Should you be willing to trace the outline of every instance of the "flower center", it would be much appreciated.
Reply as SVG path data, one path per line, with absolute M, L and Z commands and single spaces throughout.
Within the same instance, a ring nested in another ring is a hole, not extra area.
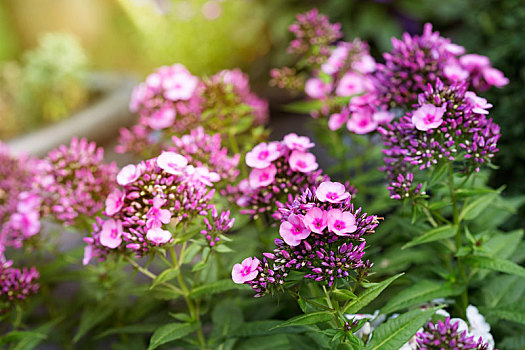
M 334 224 L 334 227 L 339 230 L 340 230 L 346 227 L 345 223 L 343 222 L 345 221 L 337 220 L 336 220 Z
M 305 162 L 301 160 L 297 162 L 297 166 L 300 168 L 306 168 L 307 166 L 306 162 Z
M 424 119 L 424 122 L 427 124 L 433 123 L 435 119 L 435 116 L 431 114 L 427 114 Z
M 328 192 L 326 196 L 329 199 L 334 200 L 338 199 L 338 194 L 333 192 Z
M 269 152 L 267 151 L 261 151 L 258 156 L 259 161 L 260 160 L 264 160 L 269 156 Z

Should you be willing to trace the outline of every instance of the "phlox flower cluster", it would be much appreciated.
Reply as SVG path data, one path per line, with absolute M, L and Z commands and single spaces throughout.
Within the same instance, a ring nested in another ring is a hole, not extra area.
M 144 161 L 136 165 L 131 164 L 122 168 L 115 179 L 120 186 L 112 191 L 105 200 L 105 219 L 97 218 L 92 236 L 84 239 L 88 245 L 85 250 L 84 264 L 87 264 L 93 256 L 103 258 L 111 251 L 126 251 L 142 256 L 153 248 L 172 242 L 172 234 L 168 228 L 190 223 L 196 216 L 206 216 L 211 208 L 210 201 L 214 193 L 214 189 L 208 189 L 219 179 L 219 175 L 203 167 L 196 167 L 189 165 L 187 159 L 179 154 L 167 151 L 155 158 Z M 215 214 L 213 228 L 229 226 L 229 218 Z
M 408 349 L 426 349 L 433 350 L 450 349 L 454 350 L 459 349 L 493 350 L 495 345 L 492 335 L 490 333 L 490 326 L 475 306 L 469 305 L 466 310 L 468 323 L 462 319 L 446 317 L 445 321 L 429 322 L 416 335 L 417 346 Z
M 337 284 L 338 279 L 347 279 L 351 273 L 357 274 L 359 278 L 363 278 L 372 265 L 369 261 L 363 261 L 366 235 L 372 234 L 379 223 L 379 217 L 361 212 L 361 208 L 355 209 L 351 201 L 351 196 L 342 183 L 325 181 L 312 191 L 307 189 L 285 207 L 281 208 L 282 218 L 279 230 L 280 238 L 276 239 L 274 252 L 264 253 L 262 260 L 255 258 L 248 258 L 233 267 L 232 276 L 234 282 L 249 284 L 258 296 L 277 291 L 283 286 L 291 270 L 303 273 L 305 278 L 330 286 Z
M 246 154 L 246 163 L 251 169 L 248 179 L 244 179 L 233 192 L 237 191 L 237 204 L 243 208 L 241 212 L 256 217 L 267 212 L 276 214 L 278 201 L 286 201 L 288 194 L 299 193 L 305 189 L 317 185 L 321 181 L 329 178 L 318 169 L 318 164 L 314 155 L 307 151 L 315 145 L 306 137 L 292 133 L 285 136 L 283 140 L 259 144 Z M 276 218 L 281 217 L 278 212 Z
M 2 254 L 6 246 L 12 246 L 19 249 L 22 245 L 23 241 L 37 234 L 40 230 L 40 205 L 41 199 L 39 195 L 34 193 L 34 185 L 38 175 L 39 161 L 24 155 L 18 156 L 14 156 L 10 154 L 8 148 L 4 144 L 0 143 L 0 254 Z
M 414 169 L 421 170 L 449 162 L 458 162 L 465 172 L 478 171 L 482 165 L 489 163 L 498 150 L 497 143 L 500 136 L 500 127 L 489 118 L 487 109 L 493 106 L 484 99 L 478 96 L 473 92 L 467 90 L 467 83 L 456 83 L 447 87 L 438 78 L 434 85 L 428 85 L 418 97 L 418 104 L 414 106 L 414 110 L 389 125 L 379 129 L 385 146 L 383 151 L 386 171 L 391 179 L 390 190 L 392 198 L 399 199 L 409 197 L 418 193 L 420 186 L 412 187 Z
M 417 101 L 418 94 L 429 84 L 434 84 L 438 78 L 448 85 L 458 82 L 466 81 L 472 91 L 484 91 L 492 86 L 501 87 L 508 84 L 508 79 L 504 77 L 502 72 L 492 67 L 488 58 L 484 56 L 475 54 L 465 54 L 464 48 L 451 42 L 451 40 L 440 36 L 439 32 L 434 32 L 431 24 L 427 23 L 424 27 L 423 35 L 415 36 L 404 33 L 402 39 L 392 38 L 392 51 L 383 54 L 385 62 L 377 65 L 377 71 L 375 75 L 378 94 L 382 102 L 387 103 L 391 106 L 409 107 Z
M 119 144 L 116 149 L 120 154 L 131 151 L 141 154 L 158 154 L 171 137 L 184 135 L 201 125 L 208 131 L 224 132 L 223 125 L 235 124 L 241 119 L 251 117 L 254 125 L 265 124 L 268 119 L 268 103 L 260 98 L 251 91 L 247 75 L 243 74 L 239 69 L 222 71 L 211 77 L 202 79 L 193 75 L 181 64 L 174 65 L 161 67 L 147 77 L 145 81 L 137 86 L 133 92 L 130 103 L 130 110 L 139 115 L 138 123 L 130 128 L 121 128 L 120 133 Z
M 74 225 L 80 216 L 92 217 L 100 212 L 103 208 L 103 204 L 106 197 L 116 186 L 113 180 L 117 172 L 117 167 L 115 163 L 106 164 L 103 159 L 104 153 L 103 147 L 97 147 L 95 143 L 82 139 L 73 138 L 70 145 L 62 145 L 48 153 L 41 166 L 41 173 L 37 180 L 38 184 L 37 192 L 41 195 L 44 214 L 51 214 L 59 221 L 67 225 Z
M 38 292 L 39 286 L 38 281 L 39 277 L 39 273 L 35 267 L 18 269 L 12 266 L 14 262 L 10 261 L 0 261 L 0 301 L 11 303 L 12 302 L 26 299 L 29 296 Z
M 238 164 L 240 159 L 240 155 L 236 154 L 232 157 L 228 157 L 228 149 L 221 146 L 221 134 L 216 134 L 212 136 L 205 133 L 203 127 L 198 127 L 186 135 L 180 137 L 172 136 L 173 145 L 167 147 L 167 150 L 183 155 L 187 159 L 188 163 L 201 167 L 212 169 L 219 175 L 221 179 L 230 182 L 234 181 L 239 174 Z

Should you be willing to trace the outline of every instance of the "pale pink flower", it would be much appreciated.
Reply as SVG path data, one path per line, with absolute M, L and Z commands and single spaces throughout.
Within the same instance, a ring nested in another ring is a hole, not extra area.
M 371 114 L 362 110 L 363 111 L 358 111 L 352 114 L 346 125 L 348 130 L 357 134 L 365 134 L 373 131 L 377 129 L 378 124 L 373 118 Z
M 490 113 L 485 109 L 490 109 L 493 105 L 489 103 L 486 99 L 478 96 L 473 92 L 469 91 L 465 92 L 465 96 L 471 103 L 475 105 L 473 109 L 474 114 L 475 113 L 482 114 L 486 114 Z
M 158 130 L 167 128 L 173 125 L 176 116 L 175 109 L 171 107 L 164 107 L 152 113 L 147 120 L 148 125 L 153 129 Z
M 338 203 L 348 198 L 351 195 L 346 190 L 345 186 L 341 183 L 328 181 L 323 181 L 318 187 L 316 191 L 316 195 L 318 199 L 322 202 Z
M 246 164 L 251 167 L 261 169 L 266 168 L 275 160 L 281 156 L 281 152 L 279 144 L 275 142 L 272 142 L 268 144 L 263 142 L 254 147 L 251 151 L 246 154 Z
M 104 222 L 102 226 L 102 230 L 100 232 L 100 237 L 99 235 L 100 243 L 104 246 L 113 249 L 118 247 L 122 241 L 122 235 L 123 231 L 121 222 L 111 219 Z
M 305 92 L 309 97 L 317 99 L 321 99 L 327 96 L 330 92 L 332 88 L 331 84 L 323 82 L 320 78 L 311 78 L 306 81 L 305 88 Z
M 329 230 L 337 235 L 342 236 L 346 236 L 351 233 L 355 232 L 357 229 L 355 218 L 353 214 L 349 212 L 344 212 L 339 209 L 331 209 L 328 213 L 327 225 Z
M 32 210 L 27 212 L 19 212 L 12 214 L 12 215 L 9 221 L 13 228 L 21 231 L 24 237 L 30 237 L 36 235 L 40 230 L 41 226 L 40 219 L 40 215 L 38 210 Z
M 279 230 L 280 235 L 287 244 L 291 246 L 296 246 L 300 244 L 301 240 L 306 238 L 310 235 L 311 231 L 305 226 L 302 220 L 299 216 L 294 214 L 290 214 L 287 221 L 281 223 Z
M 115 214 L 121 210 L 124 204 L 124 200 L 125 196 L 124 192 L 118 189 L 115 189 L 114 191 L 109 194 L 105 201 L 105 211 L 106 215 L 111 216 Z
M 153 200 L 153 204 L 149 211 L 146 214 L 146 227 L 151 229 L 152 228 L 160 228 L 164 224 L 168 224 L 171 219 L 171 212 L 167 209 L 162 209 L 162 205 L 167 201 L 156 196 Z
M 157 228 L 152 228 L 147 231 L 146 238 L 153 243 L 157 245 L 160 245 L 168 242 L 171 238 L 172 237 L 170 232 L 159 227 L 155 227 Z
M 311 142 L 309 138 L 305 136 L 298 136 L 298 135 L 294 133 L 290 133 L 285 136 L 283 140 L 285 145 L 291 150 L 295 150 L 304 151 L 315 146 L 316 145 L 312 142 Z
M 189 100 L 192 96 L 196 89 L 199 82 L 199 79 L 187 71 L 185 67 L 177 63 L 176 65 L 169 67 L 172 71 L 165 77 L 162 83 L 164 90 L 164 97 L 172 101 L 181 100 Z
M 459 61 L 461 65 L 470 71 L 477 69 L 481 69 L 481 68 L 490 66 L 490 61 L 488 57 L 482 55 L 476 54 L 468 54 L 459 58 Z
M 509 82 L 508 78 L 505 77 L 503 73 L 499 70 L 495 68 L 490 67 L 486 67 L 482 70 L 482 74 L 485 80 L 488 84 L 493 85 L 497 87 L 502 87 L 508 84 Z
M 30 211 L 37 211 L 41 203 L 42 199 L 38 194 L 25 191 L 21 192 L 18 196 L 17 211 L 22 213 Z
M 348 56 L 349 49 L 347 45 L 342 45 L 335 48 L 330 56 L 324 64 L 322 64 L 321 68 L 324 73 L 331 75 L 337 73 L 343 66 Z
M 337 87 L 336 92 L 336 96 L 348 96 L 357 95 L 366 91 L 365 84 L 365 79 L 367 78 L 360 74 L 352 72 L 347 72 L 341 79 Z
M 376 123 L 381 124 L 387 124 L 391 122 L 394 118 L 395 117 L 394 113 L 385 110 L 382 110 L 375 112 L 372 117 L 372 118 Z
M 124 166 L 120 171 L 117 176 L 117 183 L 123 186 L 127 185 L 135 181 L 142 175 L 143 167 L 141 164 L 137 165 L 131 164 Z
M 86 245 L 84 249 L 84 254 L 83 258 L 82 263 L 84 266 L 89 264 L 94 255 L 94 250 L 92 245 Z
M 266 187 L 274 182 L 277 170 L 274 164 L 272 164 L 266 168 L 262 169 L 256 169 L 258 168 L 252 170 L 249 176 L 249 183 L 252 189 L 253 188 Z
M 241 264 L 234 264 L 232 271 L 232 279 L 234 283 L 241 284 L 253 280 L 257 277 L 258 273 L 257 267 L 259 266 L 260 262 L 256 257 L 249 257 L 244 259 Z
M 185 168 L 186 173 L 191 178 L 201 182 L 208 186 L 213 186 L 213 182 L 216 182 L 220 180 L 220 176 L 218 173 L 209 171 L 206 167 L 195 167 L 190 165 Z
M 182 170 L 186 167 L 188 163 L 187 159 L 183 156 L 177 153 L 169 151 L 164 151 L 157 159 L 158 166 L 166 172 L 170 174 L 177 175 L 181 174 Z
M 348 121 L 348 114 L 346 113 L 335 113 L 330 116 L 328 123 L 328 126 L 330 130 L 334 131 L 339 129 L 344 124 Z
M 313 207 L 308 211 L 304 217 L 303 221 L 307 228 L 316 233 L 322 234 L 324 229 L 327 227 L 327 212 L 324 210 L 317 207 Z
M 451 63 L 446 65 L 443 70 L 444 75 L 450 80 L 457 82 L 465 80 L 469 77 L 469 72 L 461 67 L 461 66 L 455 63 Z
M 376 69 L 376 64 L 375 60 L 371 56 L 366 54 L 367 55 L 362 55 L 358 60 L 352 63 L 352 68 L 357 71 L 363 74 L 373 73 Z
M 439 127 L 443 121 L 442 117 L 445 111 L 445 107 L 437 107 L 432 104 L 425 104 L 418 109 L 414 112 L 412 118 L 412 122 L 418 130 L 425 131 Z
M 450 43 L 445 45 L 445 50 L 452 54 L 457 56 L 462 55 L 465 53 L 465 48 L 459 45 L 452 43 Z
M 294 149 L 291 154 L 289 160 L 290 168 L 294 171 L 298 171 L 304 173 L 308 173 L 313 171 L 318 168 L 318 163 L 316 162 L 316 158 L 312 153 L 299 151 Z

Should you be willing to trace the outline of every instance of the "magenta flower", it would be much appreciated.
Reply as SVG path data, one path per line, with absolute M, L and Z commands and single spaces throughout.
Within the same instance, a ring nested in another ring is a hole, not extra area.
M 206 167 L 195 167 L 191 165 L 188 165 L 185 170 L 186 175 L 191 179 L 199 181 L 208 186 L 213 186 L 213 183 L 220 180 L 220 175 L 214 172 L 209 171 Z
M 171 126 L 175 122 L 176 113 L 174 109 L 166 106 L 153 112 L 150 116 L 147 122 L 150 127 L 155 130 L 159 130 L 167 128 Z
M 316 170 L 318 167 L 318 163 L 316 162 L 316 158 L 312 153 L 299 151 L 294 149 L 291 154 L 289 160 L 290 168 L 294 171 L 305 173 L 309 173 Z
M 241 284 L 253 280 L 257 277 L 258 273 L 257 267 L 259 266 L 260 262 L 256 257 L 249 257 L 244 259 L 241 264 L 234 264 L 232 271 L 232 279 L 234 283 Z
M 153 204 L 149 211 L 147 212 L 146 216 L 147 220 L 146 223 L 146 227 L 150 229 L 153 228 L 160 228 L 164 224 L 168 224 L 171 219 L 171 212 L 167 209 L 162 209 L 162 205 L 166 204 L 166 200 L 158 197 L 153 198 Z
M 425 131 L 436 128 L 442 124 L 443 120 L 442 118 L 446 108 L 441 107 L 437 107 L 432 104 L 425 104 L 416 110 L 413 114 L 412 118 L 412 122 L 418 130 Z
M 346 125 L 348 130 L 357 134 L 366 134 L 371 132 L 377 129 L 378 123 L 373 119 L 373 115 L 364 110 L 357 112 L 352 114 Z
M 12 267 L 13 263 L 10 259 L 9 261 L 0 261 L 0 301 L 7 301 L 7 302 L 26 299 L 29 295 L 37 293 L 39 288 L 38 280 L 40 276 L 35 267 L 21 269 Z
M 486 111 L 494 106 L 486 100 L 487 99 L 477 96 L 474 92 L 468 91 L 466 92 L 465 93 L 465 98 L 467 98 L 474 106 L 475 107 L 471 110 L 475 113 L 487 115 L 490 112 Z
M 117 189 L 116 189 L 111 193 L 110 193 L 106 199 L 105 204 L 106 205 L 105 210 L 106 215 L 111 216 L 120 211 L 124 205 L 124 201 L 125 195 L 121 190 Z
M 375 112 L 372 117 L 375 122 L 379 124 L 387 124 L 391 122 L 394 118 L 395 117 L 394 113 L 385 110 L 381 110 L 376 112 Z
M 174 152 L 165 151 L 157 158 L 157 163 L 159 167 L 168 173 L 174 175 L 179 175 L 184 168 L 188 165 L 187 159 L 183 156 Z
M 365 74 L 373 73 L 376 69 L 376 63 L 373 57 L 368 54 L 364 54 L 357 60 L 352 63 L 352 68 L 358 72 Z
M 122 240 L 122 235 L 123 231 L 121 222 L 116 220 L 111 219 L 104 222 L 102 226 L 102 229 L 100 233 L 100 243 L 104 246 L 111 249 L 117 248 L 121 244 Z
M 246 154 L 246 164 L 253 168 L 262 169 L 266 168 L 275 160 L 281 156 L 281 147 L 279 143 L 273 142 L 267 144 L 263 142 L 254 147 L 251 151 Z
M 306 214 L 303 219 L 303 221 L 307 228 L 316 233 L 322 234 L 328 223 L 328 219 L 327 212 L 323 209 L 316 207 L 312 207 Z
M 468 54 L 459 58 L 459 61 L 462 66 L 471 71 L 476 69 L 480 69 L 485 67 L 489 67 L 491 63 L 490 62 L 489 58 L 485 56 L 477 54 Z
M 341 79 L 336 89 L 336 96 L 348 96 L 357 95 L 365 92 L 366 90 L 365 85 L 365 81 L 366 77 L 360 74 L 352 72 L 347 72 Z
M 342 112 L 340 113 L 335 113 L 331 115 L 328 122 L 328 126 L 330 130 L 334 131 L 340 129 L 343 124 L 347 123 L 349 117 L 348 113 L 344 113 Z
M 324 98 L 331 92 L 332 88 L 330 83 L 324 83 L 321 79 L 317 78 L 311 78 L 306 81 L 305 88 L 305 93 L 310 97 L 316 99 L 320 99 Z
M 485 80 L 489 85 L 493 85 L 497 87 L 502 87 L 508 84 L 509 83 L 509 79 L 505 77 L 503 73 L 499 70 L 491 67 L 487 67 L 482 70 L 482 74 Z
M 274 164 L 270 164 L 267 168 L 261 169 L 256 169 L 258 168 L 252 170 L 249 176 L 249 182 L 250 186 L 254 189 L 267 186 L 273 183 L 275 179 L 275 177 L 277 170 Z
M 171 238 L 172 236 L 170 232 L 166 230 L 164 230 L 159 227 L 153 227 L 148 230 L 146 236 L 147 239 L 156 245 L 159 245 L 167 243 Z
M 40 221 L 40 214 L 37 209 L 32 211 L 24 212 L 18 212 L 13 214 L 10 219 L 9 224 L 11 225 L 12 229 L 19 230 L 23 235 L 26 238 L 36 235 L 40 230 L 41 226 Z
M 321 65 L 321 68 L 324 73 L 331 75 L 337 73 L 341 69 L 342 69 L 348 57 L 349 51 L 349 46 L 342 43 L 336 47 L 326 61 L 326 62 Z
M 305 136 L 299 136 L 295 133 L 288 133 L 283 139 L 283 141 L 286 147 L 287 147 L 291 150 L 296 150 L 304 152 L 305 151 L 315 146 L 316 145 L 312 142 L 311 142 L 309 138 Z
M 461 67 L 460 65 L 455 62 L 451 64 L 447 64 L 443 69 L 443 73 L 445 77 L 451 81 L 456 82 L 464 81 L 464 80 L 468 79 L 469 75 L 469 72 Z
M 339 203 L 347 199 L 351 195 L 346 190 L 345 186 L 341 183 L 328 181 L 323 181 L 318 187 L 316 191 L 316 195 L 320 202 L 324 202 L 335 203 Z
M 293 247 L 299 245 L 301 241 L 309 236 L 311 232 L 304 224 L 302 219 L 298 215 L 292 214 L 288 218 L 288 220 L 281 223 L 279 230 L 280 235 L 283 239 L 288 245 Z
M 138 179 L 141 175 L 142 173 L 142 169 L 141 164 L 137 165 L 130 164 L 125 166 L 120 170 L 120 171 L 117 176 L 117 183 L 122 186 L 124 186 L 132 183 Z
M 344 212 L 339 209 L 331 209 L 327 215 L 327 225 L 329 230 L 339 236 L 348 236 L 348 234 L 355 232 L 357 229 L 355 217 L 352 213 L 348 212 Z

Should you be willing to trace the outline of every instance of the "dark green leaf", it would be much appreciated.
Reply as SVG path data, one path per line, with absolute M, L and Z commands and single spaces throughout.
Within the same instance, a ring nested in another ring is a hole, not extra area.
M 189 295 L 192 298 L 198 297 L 204 295 L 209 295 L 235 289 L 246 289 L 248 286 L 240 284 L 236 284 L 230 279 L 226 279 L 217 281 L 197 287 L 192 290 Z
M 161 284 L 165 282 L 169 281 L 173 279 L 179 275 L 180 271 L 179 269 L 168 269 L 163 271 L 154 279 L 150 289 L 152 289 Z
M 333 314 L 328 311 L 322 311 L 306 314 L 301 315 L 294 317 L 275 326 L 272 329 L 289 326 L 298 325 L 309 325 L 316 324 L 328 321 L 333 318 Z
M 98 339 L 106 337 L 110 335 L 117 334 L 131 334 L 152 333 L 161 326 L 157 324 L 136 324 L 134 325 L 130 325 L 118 327 L 111 328 L 97 335 L 95 339 Z
M 482 312 L 487 315 L 491 315 L 510 321 L 518 323 L 525 325 L 525 311 L 521 311 L 514 309 L 508 309 L 502 308 L 494 309 L 482 308 Z
M 525 268 L 508 260 L 482 256 L 470 256 L 465 258 L 465 262 L 470 265 L 474 267 L 496 271 L 519 276 L 525 277 Z
M 161 345 L 177 339 L 179 339 L 195 331 L 200 327 L 200 323 L 170 323 L 159 328 L 155 331 L 150 340 L 150 344 L 147 350 L 151 350 L 155 349 Z
M 474 219 L 480 215 L 488 206 L 494 203 L 494 199 L 498 196 L 498 193 L 491 193 L 482 196 L 478 198 L 464 206 L 459 216 L 459 221 L 466 220 L 470 220 Z
M 401 273 L 399 274 L 379 283 L 376 284 L 370 287 L 360 294 L 359 293 L 358 298 L 350 302 L 343 311 L 345 313 L 354 314 L 360 311 L 360 310 L 371 302 L 385 289 L 395 280 L 405 273 Z
M 80 324 L 76 333 L 73 339 L 74 344 L 79 341 L 87 332 L 110 316 L 114 309 L 113 305 L 104 304 L 100 304 L 94 307 L 90 306 L 85 308 L 81 317 Z
M 445 226 L 441 226 L 432 229 L 426 232 L 422 235 L 414 239 L 403 246 L 402 249 L 404 249 L 422 244 L 444 239 L 449 238 L 454 236 L 457 230 L 456 226 L 447 225 Z

